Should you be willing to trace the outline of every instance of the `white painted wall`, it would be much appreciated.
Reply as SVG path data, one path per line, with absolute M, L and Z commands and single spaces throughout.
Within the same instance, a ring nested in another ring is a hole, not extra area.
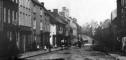
M 50 44 L 53 45 L 53 35 L 56 35 L 56 25 L 54 25 L 50 24 L 50 37 L 51 35 L 50 40 Z
M 72 27 L 73 31 L 73 35 L 76 36 L 77 36 L 77 27 L 75 23 L 74 24 L 73 20 L 70 21 L 70 26 Z

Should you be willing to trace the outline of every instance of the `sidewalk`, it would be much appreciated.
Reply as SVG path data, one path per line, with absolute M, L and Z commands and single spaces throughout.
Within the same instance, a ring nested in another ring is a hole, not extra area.
M 30 57 L 41 54 L 48 53 L 50 52 L 47 50 L 39 50 L 39 51 L 27 52 L 19 55 L 21 56 L 18 58 L 22 58 L 20 59 Z M 52 48 L 51 51 L 53 52 L 54 51 L 61 50 L 61 47 L 57 48 Z
M 116 60 L 126 60 L 126 56 L 122 56 L 118 54 L 108 54 L 116 58 Z
M 118 59 L 121 60 L 126 60 L 126 56 L 119 56 Z

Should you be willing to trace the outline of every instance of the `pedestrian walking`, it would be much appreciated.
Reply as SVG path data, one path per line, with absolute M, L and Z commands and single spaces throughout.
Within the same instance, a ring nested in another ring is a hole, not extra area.
M 51 52 L 51 45 L 49 40 L 46 41 L 46 46 L 49 52 Z
M 78 43 L 78 47 L 81 48 L 81 41 L 79 39 Z
M 61 42 L 61 48 L 63 49 L 65 44 L 64 39 L 62 39 Z

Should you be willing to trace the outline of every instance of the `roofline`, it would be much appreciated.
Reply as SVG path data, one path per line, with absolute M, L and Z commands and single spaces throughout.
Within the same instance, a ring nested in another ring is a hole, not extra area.
M 41 3 L 34 0 L 31 0 L 32 2 L 42 7 L 44 7 Z

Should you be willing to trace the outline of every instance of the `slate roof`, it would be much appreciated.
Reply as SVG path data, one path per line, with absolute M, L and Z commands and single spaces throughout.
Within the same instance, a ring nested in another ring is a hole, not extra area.
M 31 0 L 38 5 L 43 7 L 45 11 L 45 13 L 51 17 L 50 22 L 54 24 L 55 23 L 66 24 L 68 22 L 65 22 L 65 19 L 57 14 L 53 13 L 54 12 L 50 12 L 37 0 Z
M 63 22 L 59 15 L 52 12 L 48 12 L 48 14 L 54 19 L 49 20 L 52 22 L 56 21 L 55 22 L 57 23 L 64 24 L 67 24 Z
M 65 23 L 68 24 L 68 22 L 67 22 L 65 17 L 61 16 L 58 17 Z

